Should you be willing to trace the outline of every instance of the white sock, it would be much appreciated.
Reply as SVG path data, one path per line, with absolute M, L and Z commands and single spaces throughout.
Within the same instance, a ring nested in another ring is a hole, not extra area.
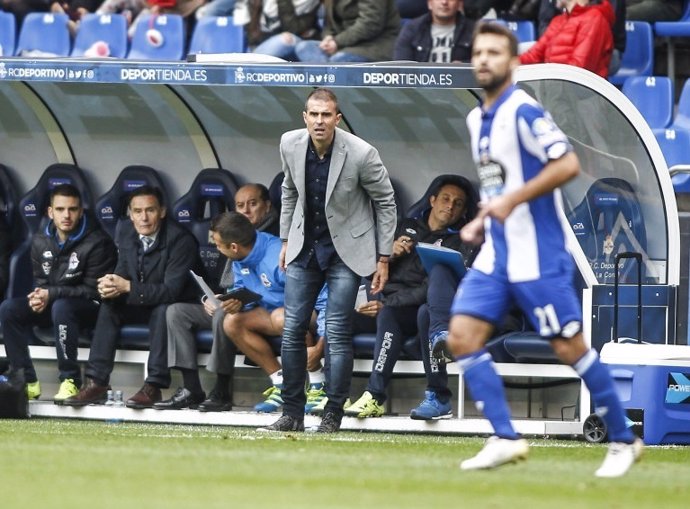
M 282 369 L 279 370 L 269 375 L 271 381 L 274 386 L 282 385 L 283 382 L 283 378 Z
M 311 385 L 318 384 L 323 384 L 325 381 L 325 375 L 322 368 L 320 370 L 308 373 L 309 375 L 309 380 Z

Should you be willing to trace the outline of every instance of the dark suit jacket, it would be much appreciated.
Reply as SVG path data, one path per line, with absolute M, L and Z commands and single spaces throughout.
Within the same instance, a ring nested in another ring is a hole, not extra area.
M 194 301 L 198 293 L 196 284 L 191 277 L 189 270 L 202 271 L 197 241 L 188 231 L 171 220 L 164 220 L 155 242 L 145 254 L 139 237 L 131 222 L 125 223 L 121 229 L 116 242 L 119 250 L 118 262 L 115 273 L 131 281 L 131 291 L 126 297 L 126 303 L 132 305 L 152 306 L 183 301 Z

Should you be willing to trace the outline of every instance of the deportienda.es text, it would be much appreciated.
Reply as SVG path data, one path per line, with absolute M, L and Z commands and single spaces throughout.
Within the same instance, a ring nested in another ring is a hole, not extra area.
M 367 72 L 363 74 L 364 84 L 378 85 L 381 84 L 390 85 L 413 86 L 421 85 L 424 86 L 432 85 L 451 86 L 453 83 L 452 74 L 441 74 L 437 75 L 424 73 L 398 73 L 376 72 L 371 73 Z
M 202 69 L 186 70 L 188 69 L 129 69 L 125 68 L 120 70 L 120 79 L 132 81 L 142 80 L 147 81 L 175 81 L 184 82 L 182 81 L 207 82 L 207 77 L 206 70 Z

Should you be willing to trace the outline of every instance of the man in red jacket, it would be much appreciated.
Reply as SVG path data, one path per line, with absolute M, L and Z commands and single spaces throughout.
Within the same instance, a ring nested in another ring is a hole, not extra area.
M 608 78 L 608 69 L 613 47 L 612 27 L 615 20 L 615 15 L 609 0 L 604 0 L 600 3 L 595 3 L 588 0 L 559 0 L 559 6 L 565 9 L 564 13 L 553 18 L 545 32 L 528 51 L 520 56 L 520 64 L 551 63 L 559 63 L 577 66 L 595 73 L 604 78 Z

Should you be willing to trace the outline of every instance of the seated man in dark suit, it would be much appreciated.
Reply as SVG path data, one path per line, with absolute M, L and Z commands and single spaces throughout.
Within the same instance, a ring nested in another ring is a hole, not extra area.
M 60 184 L 51 191 L 48 212 L 51 221 L 44 230 L 36 233 L 32 238 L 31 257 L 35 288 L 27 296 L 6 300 L 0 307 L 0 320 L 3 326 L 5 347 L 12 369 L 24 369 L 28 399 L 37 399 L 40 395 L 40 385 L 28 350 L 28 339 L 32 336 L 31 327 L 36 325 L 53 327 L 61 386 L 54 398 L 56 404 L 76 394 L 81 384 L 81 372 L 77 359 L 78 340 L 80 329 L 93 326 L 98 309 L 97 279 L 113 269 L 116 261 L 116 249 L 110 237 L 101 229 L 94 218 L 83 213 L 80 191 L 71 184 Z
M 116 241 L 119 251 L 119 260 L 114 273 L 105 275 L 98 280 L 98 288 L 102 301 L 96 324 L 87 367 L 85 371 L 86 383 L 77 395 L 65 400 L 66 405 L 81 406 L 105 401 L 121 326 L 130 323 L 148 323 L 150 345 L 146 380 L 141 390 L 125 403 L 129 408 L 146 408 L 161 400 L 161 389 L 170 386 L 170 373 L 167 362 L 167 336 L 165 316 L 168 305 L 174 302 L 195 300 L 199 291 L 189 273 L 190 269 L 199 271 L 201 267 L 196 239 L 185 229 L 167 218 L 161 190 L 150 186 L 141 186 L 129 195 L 129 213 L 131 221 L 124 224 Z

